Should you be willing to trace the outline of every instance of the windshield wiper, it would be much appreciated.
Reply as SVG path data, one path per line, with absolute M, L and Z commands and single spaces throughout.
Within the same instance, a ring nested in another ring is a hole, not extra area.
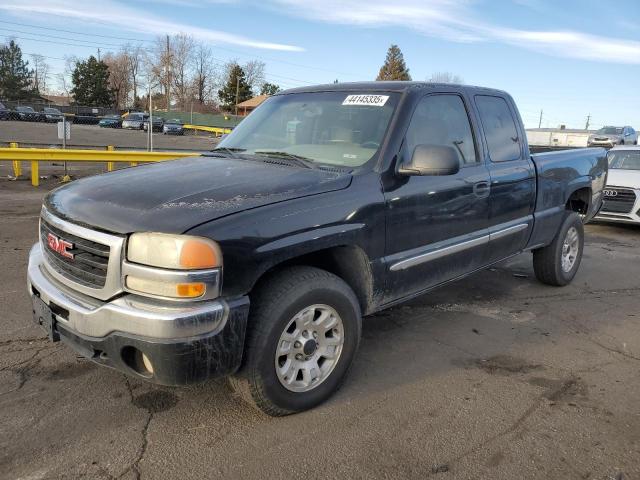
M 255 151 L 254 154 L 263 156 L 270 157 L 278 158 L 292 161 L 298 165 L 313 169 L 317 167 L 314 161 L 308 158 L 286 152 L 280 151 L 270 151 Z
M 235 154 L 238 152 L 242 152 L 246 150 L 247 149 L 242 148 L 232 147 L 218 147 L 214 149 L 213 148 L 212 152 L 219 153 L 225 153 L 231 157 L 234 158 L 240 158 Z

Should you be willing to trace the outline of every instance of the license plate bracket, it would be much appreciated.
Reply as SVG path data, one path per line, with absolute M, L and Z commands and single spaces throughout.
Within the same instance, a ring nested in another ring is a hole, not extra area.
M 60 341 L 60 335 L 56 328 L 56 321 L 50 307 L 40 298 L 34 295 L 32 298 L 33 310 L 33 316 L 34 322 L 42 326 L 47 332 L 50 341 L 55 342 Z

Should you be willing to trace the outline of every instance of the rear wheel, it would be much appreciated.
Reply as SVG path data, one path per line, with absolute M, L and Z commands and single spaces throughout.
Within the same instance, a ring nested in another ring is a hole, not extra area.
M 567 212 L 559 231 L 551 244 L 542 248 L 533 251 L 533 263 L 536 276 L 541 283 L 557 286 L 563 286 L 571 282 L 577 273 L 581 261 L 584 245 L 584 228 L 580 215 L 575 212 Z
M 243 399 L 269 415 L 282 416 L 310 409 L 328 399 L 341 385 L 354 359 L 359 343 L 361 332 L 361 317 L 359 304 L 354 293 L 342 279 L 328 272 L 313 267 L 292 267 L 270 277 L 252 298 L 244 364 L 240 372 L 230 379 L 231 386 Z

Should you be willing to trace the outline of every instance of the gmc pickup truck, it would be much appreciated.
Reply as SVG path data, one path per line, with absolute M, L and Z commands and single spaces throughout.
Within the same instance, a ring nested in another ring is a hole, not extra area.
M 598 212 L 607 175 L 606 151 L 599 148 L 530 155 L 523 124 L 511 96 L 501 91 L 477 87 L 405 82 L 371 82 L 320 86 L 291 90 L 270 97 L 208 155 L 127 169 L 82 179 L 48 193 L 40 218 L 40 240 L 29 253 L 28 289 L 33 301 L 34 320 L 45 328 L 52 342 L 61 340 L 93 362 L 160 385 L 181 385 L 227 375 L 238 394 L 269 415 L 280 416 L 312 408 L 328 398 L 342 384 L 359 346 L 362 317 L 415 297 L 522 252 L 532 252 L 536 278 L 549 285 L 563 286 L 575 278 L 583 252 L 583 224 Z

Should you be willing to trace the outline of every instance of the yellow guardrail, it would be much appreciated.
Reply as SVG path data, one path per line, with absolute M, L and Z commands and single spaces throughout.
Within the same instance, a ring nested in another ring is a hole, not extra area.
M 217 135 L 222 135 L 226 134 L 231 133 L 232 129 L 231 128 L 217 127 L 194 125 L 186 124 L 182 126 L 185 129 L 189 129 L 214 133 Z
M 11 161 L 13 165 L 14 175 L 19 178 L 22 174 L 22 162 L 26 161 L 31 163 L 31 182 L 33 186 L 39 186 L 39 162 L 104 162 L 107 166 L 107 171 L 112 171 L 115 163 L 128 163 L 132 166 L 136 166 L 140 162 L 157 162 L 192 156 L 201 156 L 200 152 L 174 152 L 116 151 L 113 146 L 108 146 L 106 150 L 76 149 L 53 149 L 31 148 L 20 148 L 17 143 L 10 143 L 9 148 L 0 148 L 0 161 Z

